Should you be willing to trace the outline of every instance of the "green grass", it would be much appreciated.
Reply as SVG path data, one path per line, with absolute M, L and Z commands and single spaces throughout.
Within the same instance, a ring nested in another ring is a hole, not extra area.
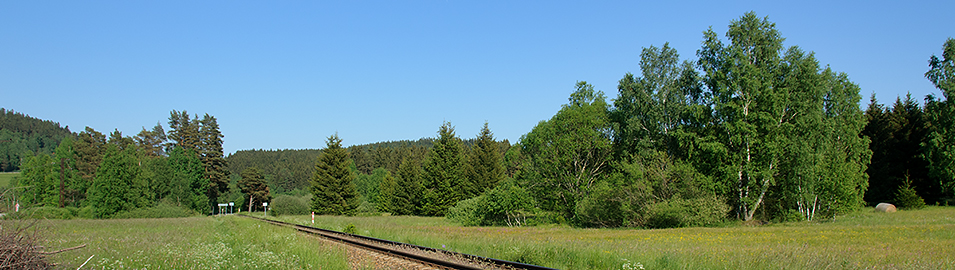
M 11 185 L 11 183 L 15 183 L 15 179 L 21 174 L 18 172 L 0 172 L 0 188 L 4 188 L 12 186 Z
M 42 220 L 41 225 L 49 229 L 43 236 L 47 243 L 48 250 L 52 250 L 87 244 L 85 248 L 52 255 L 49 261 L 74 269 L 88 259 L 91 255 L 95 255 L 84 268 L 103 269 L 131 268 L 136 269 L 348 269 L 344 250 L 337 245 L 315 239 L 288 228 L 273 226 L 249 219 L 231 216 L 158 219 L 77 220 Z
M 315 227 L 340 230 L 353 223 L 359 234 L 455 251 L 564 269 L 635 269 L 638 263 L 647 269 L 955 269 L 955 207 L 927 207 L 926 209 L 885 214 L 871 212 L 871 208 L 830 221 L 775 224 L 755 227 L 736 225 L 718 228 L 646 229 L 581 229 L 557 226 L 520 228 L 498 227 L 460 227 L 441 218 L 411 217 L 347 217 L 317 216 Z M 284 216 L 278 218 L 301 224 L 309 224 L 309 216 Z

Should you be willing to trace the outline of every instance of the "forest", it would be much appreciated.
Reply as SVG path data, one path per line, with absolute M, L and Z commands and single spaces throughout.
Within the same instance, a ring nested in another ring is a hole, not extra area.
M 26 205 L 73 209 L 77 216 L 109 218 L 147 209 L 179 208 L 210 215 L 216 203 L 235 202 L 245 208 L 267 202 L 276 214 L 391 215 L 443 216 L 465 225 L 496 225 L 517 226 L 556 223 L 584 227 L 632 227 L 655 228 L 714 225 L 731 219 L 746 222 L 821 221 L 885 201 L 906 209 L 951 202 L 955 191 L 955 106 L 950 99 L 955 90 L 955 38 L 944 41 L 941 57 L 932 55 L 925 75 L 943 94 L 918 101 L 911 96 L 899 97 L 888 107 L 871 95 L 867 108 L 861 109 L 861 89 L 845 75 L 820 62 L 811 51 L 783 44 L 785 39 L 769 19 L 749 12 L 730 23 L 724 39 L 711 29 L 705 30 L 695 60 L 685 59 L 667 43 L 641 49 L 638 74 L 623 73 L 614 100 L 584 81 L 575 84 L 567 102 L 551 118 L 540 122 L 515 143 L 495 139 L 488 122 L 474 138 L 462 139 L 450 122 L 443 123 L 432 138 L 347 146 L 337 134 L 327 137 L 325 148 L 298 150 L 240 150 L 224 158 L 216 118 L 171 111 L 168 135 L 161 125 L 128 138 L 116 131 L 107 136 L 89 128 L 75 135 L 53 123 L 6 111 L 0 119 L 0 163 L 4 171 L 21 171 L 19 198 Z

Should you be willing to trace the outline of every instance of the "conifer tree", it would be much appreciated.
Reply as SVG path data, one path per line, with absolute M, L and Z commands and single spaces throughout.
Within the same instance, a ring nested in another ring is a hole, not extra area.
M 311 185 L 312 199 L 312 209 L 319 214 L 342 215 L 352 215 L 359 205 L 359 196 L 354 182 L 355 176 L 350 169 L 351 163 L 347 149 L 342 148 L 340 139 L 337 134 L 328 138 L 326 147 L 317 161 Z
M 221 133 L 215 117 L 205 114 L 201 121 L 200 134 L 200 159 L 204 168 L 204 176 L 207 180 L 209 184 L 207 194 L 212 208 L 218 201 L 219 196 L 228 192 L 229 184 L 229 172 L 227 169 L 227 162 L 223 156 L 223 150 L 222 145 L 224 136 Z
M 144 154 L 149 157 L 162 157 L 166 155 L 163 147 L 167 139 L 166 135 L 161 124 L 157 123 L 152 130 L 147 130 L 143 127 L 142 131 L 135 136 L 136 143 L 139 148 L 143 150 Z
M 79 134 L 79 138 L 76 142 L 74 146 L 76 154 L 76 164 L 79 176 L 88 183 L 92 183 L 96 173 L 96 170 L 102 160 L 105 151 L 106 139 L 105 135 L 87 126 L 84 131 Z
M 256 207 L 262 203 L 271 201 L 272 197 L 268 186 L 266 182 L 259 171 L 256 167 L 249 167 L 241 172 L 241 180 L 237 183 L 242 193 L 246 194 L 247 198 L 251 198 L 250 203 L 248 206 L 250 212 Z
M 421 197 L 421 193 L 423 188 L 420 181 L 421 169 L 412 158 L 404 158 L 398 168 L 398 172 L 393 176 L 389 174 L 381 184 L 381 199 L 383 207 L 379 210 L 392 213 L 394 215 L 412 215 L 417 214 Z
M 438 135 L 423 167 L 424 171 L 423 180 L 424 187 L 420 214 L 431 216 L 443 216 L 447 210 L 459 201 L 465 199 L 477 189 L 466 176 L 463 171 L 463 145 L 460 139 L 455 135 L 453 126 L 449 122 L 445 122 L 439 129 Z
M 471 194 L 467 194 L 467 198 L 475 197 L 495 187 L 501 181 L 505 178 L 505 172 L 502 160 L 502 154 L 498 146 L 493 137 L 493 133 L 489 130 L 487 121 L 485 122 L 469 155 L 470 159 L 468 169 L 469 177 L 476 187 Z
M 197 154 L 199 153 L 198 149 L 200 142 L 199 126 L 200 126 L 198 119 L 191 119 L 189 115 L 185 110 L 181 112 L 174 110 L 170 112 L 169 122 L 170 130 L 167 136 L 170 142 L 167 145 L 167 152 L 176 146 L 179 146 L 187 150 L 192 150 L 192 152 Z

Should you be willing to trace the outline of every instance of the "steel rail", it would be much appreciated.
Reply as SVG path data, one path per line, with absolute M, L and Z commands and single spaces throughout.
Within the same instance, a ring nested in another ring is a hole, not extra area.
M 474 262 L 483 263 L 506 268 L 536 270 L 555 270 L 557 269 L 535 265 L 491 258 L 468 254 L 455 252 L 422 246 L 353 234 L 318 228 L 256 217 L 240 215 L 246 217 L 261 220 L 277 225 L 294 227 L 300 231 L 316 234 L 338 241 L 363 248 L 407 258 L 416 261 L 441 267 L 452 269 L 459 269 L 476 270 L 481 268 L 440 259 L 386 247 L 391 246 L 403 247 L 435 253 L 445 254 L 454 257 L 460 257 Z M 347 238 L 353 238 L 374 243 L 379 243 L 380 245 L 369 244 L 365 242 L 353 240 Z

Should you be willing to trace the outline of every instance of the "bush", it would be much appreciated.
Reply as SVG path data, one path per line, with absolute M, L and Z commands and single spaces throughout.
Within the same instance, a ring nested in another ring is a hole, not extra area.
M 590 195 L 578 202 L 575 208 L 576 224 L 585 227 L 618 227 L 624 224 L 625 217 L 625 212 L 629 212 L 625 208 L 618 196 L 610 186 L 605 182 L 599 182 L 595 189 Z
M 358 207 L 355 212 L 356 212 L 356 215 L 361 216 L 376 216 L 380 215 L 380 213 L 377 208 L 378 208 L 376 204 L 369 201 L 363 198 L 362 198 Z
M 280 216 L 281 215 L 306 215 L 310 213 L 310 205 L 311 195 L 298 196 L 286 195 L 282 194 L 275 197 L 270 203 L 271 210 L 270 215 Z
M 453 207 L 448 210 L 446 217 L 450 220 L 460 223 L 465 226 L 507 225 L 510 226 L 516 226 L 527 225 L 527 218 L 537 211 L 534 201 L 529 193 L 515 184 L 512 180 L 506 180 L 493 189 L 480 196 L 459 202 Z
M 117 219 L 146 218 L 170 218 L 189 217 L 197 214 L 192 210 L 163 203 L 161 203 L 155 207 L 145 208 L 140 208 L 115 214 L 112 218 Z
M 454 206 L 450 208 L 445 217 L 450 220 L 461 224 L 464 226 L 478 226 L 482 225 L 484 219 L 480 211 L 481 206 L 484 200 L 484 196 L 480 196 L 466 200 L 460 201 Z
M 80 208 L 78 211 L 76 216 L 80 218 L 88 219 L 92 219 L 96 218 L 94 208 L 91 206 L 85 206 L 87 207 Z
M 646 215 L 646 222 L 645 226 L 652 228 L 666 228 L 713 225 L 723 221 L 729 212 L 729 208 L 722 199 L 715 196 L 705 196 L 700 198 L 684 199 L 677 198 L 662 202 L 653 204 L 648 207 Z
M 355 225 L 351 223 L 349 223 L 343 230 L 344 233 L 351 234 L 357 234 L 357 230 Z

